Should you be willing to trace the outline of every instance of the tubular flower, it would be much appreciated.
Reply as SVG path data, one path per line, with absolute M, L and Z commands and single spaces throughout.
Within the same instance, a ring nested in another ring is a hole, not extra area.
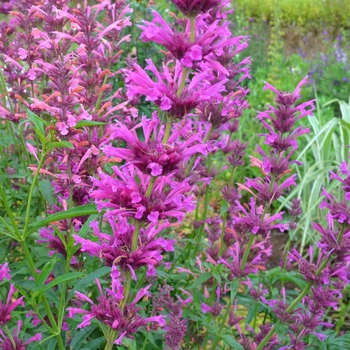
M 172 116 L 179 119 L 185 116 L 202 101 L 215 97 L 220 97 L 220 92 L 224 90 L 225 79 L 213 85 L 207 80 L 208 76 L 208 72 L 202 72 L 195 74 L 189 84 L 178 94 L 182 77 L 185 72 L 181 66 L 177 61 L 173 75 L 167 66 L 163 66 L 163 72 L 159 72 L 151 59 L 146 59 L 147 65 L 146 70 L 151 71 L 158 81 L 154 82 L 144 70 L 139 65 L 134 64 L 132 69 L 124 71 L 126 74 L 127 96 L 131 99 L 138 96 L 145 96 L 147 101 L 151 101 L 158 105 L 162 111 L 166 111 Z
M 114 177 L 101 172 L 100 175 L 100 180 L 93 179 L 94 189 L 91 193 L 91 197 L 95 199 L 99 211 L 107 207 L 106 217 L 114 217 L 119 216 L 136 218 L 136 220 L 146 222 L 155 222 L 166 219 L 175 218 L 181 222 L 186 212 L 191 211 L 195 209 L 195 203 L 190 195 L 185 195 L 191 188 L 187 180 L 180 183 L 173 183 L 165 176 L 158 178 L 155 182 L 154 188 L 150 196 L 146 196 L 148 186 L 151 180 L 150 176 L 143 174 L 132 165 L 128 165 L 121 169 L 117 167 L 111 167 L 114 171 Z M 140 183 L 136 182 L 136 177 L 140 178 Z
M 83 314 L 83 322 L 78 325 L 78 328 L 84 328 L 90 324 L 92 319 L 95 318 L 112 329 L 118 332 L 118 337 L 115 342 L 117 345 L 121 345 L 123 338 L 132 336 L 140 327 L 144 327 L 150 322 L 154 322 L 164 327 L 165 321 L 164 316 L 155 316 L 144 318 L 137 313 L 140 309 L 136 304 L 145 296 L 150 296 L 149 290 L 150 286 L 140 289 L 131 303 L 126 304 L 122 310 L 121 306 L 121 302 L 123 298 L 124 289 L 119 278 L 120 274 L 116 267 L 113 265 L 111 274 L 112 280 L 112 289 L 107 289 L 104 293 L 98 279 L 96 279 L 96 283 L 100 292 L 100 295 L 95 303 L 85 295 L 76 291 L 76 295 L 79 300 L 87 302 L 91 305 L 89 310 L 71 307 L 67 309 L 69 317 L 75 317 L 76 314 Z
M 94 235 L 98 238 L 97 242 L 82 238 L 77 235 L 74 235 L 75 244 L 82 244 L 82 251 L 101 258 L 107 266 L 118 266 L 123 270 L 129 270 L 136 281 L 135 269 L 136 270 L 143 266 L 148 266 L 148 274 L 151 275 L 155 273 L 155 267 L 162 259 L 162 251 L 174 251 L 174 240 L 167 240 L 162 237 L 155 237 L 162 231 L 170 226 L 168 222 L 160 225 L 152 223 L 145 229 L 141 229 L 136 249 L 132 250 L 132 239 L 135 227 L 127 223 L 126 219 L 122 217 L 116 222 L 114 218 L 108 220 L 112 230 L 113 236 L 100 232 L 97 221 L 90 224 L 94 231 Z
M 25 341 L 19 338 L 20 333 L 23 322 L 20 319 L 17 324 L 17 330 L 14 330 L 12 335 L 11 338 L 5 335 L 3 331 L 0 328 L 0 348 L 3 350 L 24 350 L 28 347 L 26 346 L 31 343 L 37 341 L 41 341 L 42 337 L 41 333 L 38 333 L 34 336 Z
M 0 325 L 6 325 L 12 318 L 11 314 L 14 309 L 19 305 L 20 305 L 24 306 L 23 299 L 25 297 L 21 297 L 14 301 L 12 301 L 12 297 L 14 293 L 16 290 L 13 284 L 11 284 L 10 287 L 7 298 L 6 302 L 4 305 L 2 300 L 0 300 Z
M 149 120 L 143 117 L 142 122 L 131 130 L 121 123 L 117 123 L 113 136 L 118 139 L 125 141 L 127 148 L 118 148 L 111 146 L 105 146 L 104 153 L 109 157 L 113 157 L 120 158 L 135 165 L 142 173 L 157 176 L 167 175 L 175 172 L 180 169 L 180 163 L 187 160 L 196 153 L 207 154 L 206 148 L 205 144 L 199 143 L 201 139 L 200 135 L 193 135 L 184 141 L 178 139 L 182 132 L 182 128 L 174 131 L 171 135 L 166 145 L 163 144 L 164 128 L 159 128 L 160 122 L 155 113 L 153 113 L 153 118 Z M 144 141 L 140 141 L 137 131 L 142 128 L 144 137 Z

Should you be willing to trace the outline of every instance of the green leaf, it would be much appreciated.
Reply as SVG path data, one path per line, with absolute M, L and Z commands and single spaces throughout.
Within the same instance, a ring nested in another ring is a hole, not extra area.
M 227 201 L 223 201 L 221 202 L 220 213 L 220 217 L 224 217 L 222 216 L 227 213 L 228 209 L 228 205 Z
M 70 345 L 71 348 L 74 349 L 79 350 L 82 343 L 90 334 L 93 331 L 97 328 L 97 325 L 91 325 L 87 327 L 80 330 L 76 332 L 76 334 L 73 339 Z
M 42 289 L 43 286 L 44 288 L 44 284 L 47 279 L 52 271 L 58 259 L 56 258 L 52 258 L 49 262 L 44 265 L 44 267 L 39 275 L 39 276 L 36 282 L 36 288 L 38 289 Z
M 35 114 L 26 107 L 24 107 L 25 110 L 27 114 L 28 119 L 32 122 L 37 130 L 43 135 L 44 135 L 44 126 L 46 123 L 47 122 Z
M 78 235 L 83 238 L 85 237 L 87 233 L 90 228 L 90 224 L 92 220 L 93 221 L 97 218 L 97 214 L 93 214 L 95 215 L 91 215 L 81 228 L 79 231 Z
M 193 289 L 199 286 L 205 282 L 211 277 L 212 277 L 212 273 L 211 272 L 207 272 L 202 274 L 188 287 L 188 291 L 189 290 Z
M 67 303 L 74 295 L 76 290 L 81 291 L 87 286 L 93 282 L 95 281 L 95 279 L 99 278 L 105 275 L 111 271 L 111 267 L 103 267 L 99 269 L 94 271 L 80 280 L 74 287 L 69 294 L 67 298 Z
M 231 349 L 240 350 L 244 350 L 243 346 L 236 341 L 233 337 L 233 336 L 227 334 L 222 336 L 222 340 L 228 345 L 229 345 Z
M 137 346 L 136 345 L 135 340 L 134 340 L 124 337 L 122 343 L 125 346 L 129 349 L 132 350 L 137 350 Z
M 67 141 L 62 141 L 58 142 L 53 142 L 48 145 L 47 150 L 48 151 L 53 150 L 51 149 L 64 148 L 68 148 L 73 149 L 74 147 L 75 146 L 71 143 Z
M 106 125 L 106 123 L 102 122 L 92 121 L 86 120 L 82 120 L 78 122 L 77 121 L 75 128 L 80 128 L 86 126 L 97 126 Z
M 45 179 L 44 180 L 40 180 L 38 184 L 41 192 L 46 201 L 51 205 L 53 204 L 53 196 L 52 185 L 50 181 Z
M 230 293 L 230 298 L 232 304 L 237 293 L 239 286 L 239 282 L 238 280 L 234 280 L 231 282 Z
M 49 289 L 63 282 L 71 280 L 82 276 L 84 274 L 80 272 L 71 272 L 66 274 L 65 274 L 58 277 L 53 280 L 53 281 L 46 285 L 45 286 L 44 290 Z
M 88 205 L 76 207 L 68 210 L 66 211 L 56 213 L 49 216 L 44 219 L 38 223 L 33 227 L 26 233 L 26 237 L 31 234 L 35 232 L 42 227 L 46 226 L 51 223 L 53 222 L 75 217 L 82 216 L 87 216 L 95 214 L 99 214 L 96 208 L 96 205 L 92 204 L 88 204 Z

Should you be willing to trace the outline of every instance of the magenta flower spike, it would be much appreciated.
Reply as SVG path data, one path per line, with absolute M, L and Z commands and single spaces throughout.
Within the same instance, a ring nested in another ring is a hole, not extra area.
M 121 303 L 124 297 L 124 289 L 120 280 L 120 274 L 116 267 L 113 265 L 111 274 L 112 280 L 112 289 L 107 289 L 104 293 L 98 279 L 95 279 L 101 295 L 97 298 L 97 303 L 95 303 L 85 295 L 79 292 L 75 292 L 77 297 L 81 301 L 90 303 L 90 310 L 72 307 L 67 309 L 69 317 L 75 317 L 76 314 L 83 314 L 83 322 L 78 325 L 78 328 L 84 328 L 90 324 L 92 319 L 95 318 L 109 327 L 118 332 L 118 337 L 115 341 L 117 345 L 121 344 L 123 338 L 132 336 L 140 327 L 144 327 L 150 322 L 154 322 L 161 326 L 164 326 L 165 322 L 164 316 L 152 316 L 145 319 L 136 313 L 141 309 L 136 304 L 145 296 L 150 296 L 149 290 L 150 286 L 140 289 L 131 303 L 126 304 L 122 310 Z
M 197 15 L 201 13 L 205 13 L 225 2 L 224 0 L 171 0 L 182 13 L 187 16 L 192 17 Z
M 7 262 L 3 264 L 0 264 L 0 282 L 1 282 L 5 279 L 6 279 L 10 280 L 11 278 L 10 273 L 10 269 L 8 268 L 8 264 Z
M 91 197 L 95 199 L 99 211 L 107 207 L 106 217 L 115 217 L 117 216 L 130 217 L 142 222 L 156 222 L 159 220 L 169 220 L 174 218 L 181 222 L 186 212 L 191 211 L 195 209 L 195 204 L 192 196 L 187 194 L 191 188 L 187 180 L 179 183 L 172 182 L 169 177 L 162 176 L 156 179 L 154 189 L 148 198 L 146 194 L 148 186 L 151 177 L 143 174 L 132 165 L 129 165 L 122 168 L 112 167 L 114 171 L 114 177 L 101 172 L 100 175 L 100 180 L 93 179 L 94 189 L 91 193 Z M 140 184 L 136 180 L 136 176 L 140 179 Z
M 141 123 L 130 130 L 119 121 L 114 129 L 113 136 L 118 140 L 125 140 L 127 148 L 118 148 L 111 146 L 106 146 L 103 150 L 107 157 L 115 157 L 125 160 L 130 164 L 134 164 L 142 173 L 151 175 L 155 177 L 169 175 L 180 170 L 181 162 L 185 161 L 195 154 L 200 153 L 203 155 L 207 155 L 207 148 L 205 144 L 201 143 L 202 139 L 199 135 L 194 135 L 185 140 L 181 140 L 180 137 L 185 128 L 183 127 L 176 130 L 170 136 L 166 145 L 163 144 L 164 130 L 155 112 L 150 120 L 143 117 Z M 145 140 L 141 142 L 137 132 L 142 129 Z
M 17 324 L 17 329 L 14 330 L 12 335 L 12 339 L 6 335 L 4 333 L 0 328 L 0 348 L 3 350 L 25 350 L 27 347 L 27 345 L 33 342 L 37 342 L 41 340 L 42 336 L 40 332 L 30 338 L 26 341 L 25 341 L 19 337 L 21 329 L 23 323 L 20 319 Z
M 176 118 L 181 119 L 189 113 L 202 101 L 217 97 L 220 98 L 220 92 L 224 91 L 227 79 L 222 80 L 212 85 L 208 79 L 208 72 L 202 72 L 195 74 L 187 86 L 181 92 L 180 96 L 178 96 L 182 77 L 185 73 L 179 62 L 176 62 L 174 72 L 170 73 L 170 68 L 164 65 L 160 73 L 151 59 L 146 59 L 147 65 L 146 70 L 151 71 L 156 78 L 154 82 L 145 71 L 139 65 L 134 64 L 132 69 L 126 70 L 127 95 L 129 99 L 140 96 L 145 96 L 147 101 L 153 102 L 160 107 L 161 110 L 166 111 L 172 116 Z
M 12 298 L 13 295 L 16 290 L 16 289 L 12 283 L 10 286 L 6 302 L 4 304 L 2 300 L 0 300 L 0 325 L 5 325 L 10 322 L 12 318 L 11 314 L 14 309 L 21 304 L 24 308 L 23 298 L 25 297 L 21 297 L 16 300 L 13 301 Z
M 148 275 L 154 275 L 156 266 L 162 261 L 162 252 L 174 251 L 174 240 L 169 240 L 156 236 L 171 225 L 166 222 L 162 224 L 152 223 L 148 225 L 145 229 L 141 229 L 136 249 L 132 250 L 132 239 L 135 227 L 127 222 L 126 218 L 120 217 L 117 222 L 112 217 L 108 220 L 112 230 L 113 236 L 100 232 L 97 221 L 90 224 L 94 231 L 94 235 L 98 238 L 97 242 L 82 238 L 74 234 L 75 243 L 82 245 L 81 251 L 86 252 L 93 256 L 101 258 L 107 266 L 118 266 L 122 270 L 130 270 L 132 276 L 136 281 L 136 275 L 135 271 L 144 266 L 148 266 Z

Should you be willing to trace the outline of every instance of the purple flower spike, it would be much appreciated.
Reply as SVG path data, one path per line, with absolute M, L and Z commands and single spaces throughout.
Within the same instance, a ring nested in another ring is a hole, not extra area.
M 201 13 L 205 13 L 218 6 L 223 2 L 226 2 L 222 0 L 171 0 L 182 13 L 187 16 L 192 17 L 197 15 Z
M 75 244 L 82 244 L 81 250 L 88 253 L 93 256 L 101 258 L 107 266 L 118 266 L 123 270 L 130 270 L 136 280 L 135 270 L 143 266 L 148 266 L 150 274 L 154 272 L 154 266 L 158 265 L 162 259 L 162 252 L 174 250 L 174 240 L 167 240 L 162 237 L 155 237 L 162 231 L 170 226 L 168 222 L 160 225 L 152 223 L 145 229 L 141 229 L 137 247 L 133 250 L 131 249 L 133 233 L 135 228 L 127 222 L 126 218 L 121 217 L 116 224 L 115 219 L 109 219 L 109 223 L 112 229 L 113 236 L 100 232 L 97 221 L 90 224 L 94 231 L 94 235 L 98 238 L 97 242 L 82 238 L 77 235 L 74 235 Z
M 8 268 L 8 264 L 6 261 L 6 263 L 1 265 L 0 263 L 0 282 L 1 282 L 5 279 L 6 279 L 10 280 L 11 278 L 10 273 L 9 275 L 10 269 Z
M 120 303 L 123 298 L 123 288 L 119 279 L 119 274 L 116 267 L 113 265 L 111 274 L 112 280 L 112 289 L 103 293 L 99 280 L 96 278 L 96 282 L 100 291 L 100 295 L 97 299 L 97 303 L 95 303 L 89 298 L 80 292 L 76 292 L 77 298 L 84 302 L 88 302 L 91 305 L 89 310 L 78 308 L 68 308 L 68 314 L 72 319 L 77 314 L 83 314 L 83 322 L 78 325 L 78 328 L 84 328 L 90 324 L 92 319 L 95 318 L 109 327 L 118 332 L 120 336 L 116 341 L 117 344 L 121 344 L 123 337 L 128 337 L 137 332 L 139 328 L 145 326 L 150 322 L 154 322 L 164 327 L 165 321 L 164 316 L 153 316 L 148 318 L 144 318 L 137 314 L 140 308 L 136 306 L 137 302 L 145 296 L 150 296 L 149 290 L 150 286 L 140 289 L 132 303 L 125 304 L 125 308 L 121 309 Z
M 196 153 L 207 154 L 207 146 L 201 142 L 201 137 L 197 134 L 192 136 L 185 141 L 179 139 L 185 127 L 174 130 L 166 145 L 163 144 L 164 130 L 163 126 L 160 127 L 160 122 L 156 113 L 153 113 L 151 121 L 144 116 L 141 123 L 131 130 L 121 123 L 117 123 L 113 136 L 119 140 L 124 140 L 127 144 L 127 148 L 118 148 L 107 145 L 104 149 L 104 153 L 109 157 L 117 157 L 135 165 L 143 174 L 150 174 L 154 177 L 168 175 L 180 170 L 180 163 L 187 160 Z M 142 129 L 145 140 L 140 142 L 137 130 Z
M 42 337 L 41 333 L 38 333 L 34 336 L 25 341 L 19 338 L 20 332 L 23 323 L 20 319 L 17 324 L 17 330 L 14 330 L 12 335 L 12 339 L 5 335 L 3 331 L 0 328 L 0 348 L 3 350 L 23 350 L 27 348 L 27 345 L 33 342 L 39 341 L 43 338 Z
M 147 59 L 147 70 L 153 73 L 157 80 L 153 81 L 145 71 L 139 65 L 134 64 L 131 70 L 126 71 L 126 80 L 128 98 L 132 99 L 139 96 L 146 96 L 146 101 L 151 101 L 158 105 L 162 111 L 167 111 L 172 116 L 176 118 L 181 119 L 189 113 L 201 102 L 215 97 L 220 98 L 220 92 L 226 90 L 224 86 L 228 79 L 224 79 L 212 85 L 208 80 L 209 76 L 207 71 L 202 72 L 195 74 L 189 84 L 183 90 L 178 97 L 178 92 L 184 71 L 179 62 L 176 63 L 174 73 L 171 72 L 169 67 L 163 66 L 162 72 L 159 72 L 151 59 Z
M 174 218 L 181 222 L 186 212 L 195 210 L 195 204 L 191 196 L 186 195 L 191 188 L 187 180 L 179 183 L 174 183 L 170 181 L 170 177 L 158 177 L 151 195 L 147 198 L 146 193 L 150 179 L 150 175 L 144 175 L 131 164 L 120 169 L 119 167 L 112 167 L 114 171 L 114 177 L 101 172 L 100 175 L 100 180 L 92 179 L 95 189 L 91 193 L 91 197 L 95 199 L 99 210 L 106 208 L 110 209 L 105 215 L 109 217 L 123 216 L 124 217 L 131 217 L 143 222 L 153 222 L 156 220 L 168 220 Z M 140 178 L 140 183 L 135 179 Z
M 21 297 L 14 301 L 12 301 L 12 297 L 13 295 L 16 290 L 13 284 L 11 284 L 10 287 L 7 298 L 6 302 L 4 305 L 2 300 L 0 300 L 0 325 L 6 325 L 12 318 L 11 314 L 14 309 L 19 305 L 22 305 L 24 308 L 23 297 Z

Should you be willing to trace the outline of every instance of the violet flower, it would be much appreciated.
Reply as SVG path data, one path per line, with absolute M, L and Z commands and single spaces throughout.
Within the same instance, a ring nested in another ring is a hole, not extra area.
M 96 200 L 98 210 L 109 209 L 105 215 L 109 217 L 121 216 L 134 218 L 139 221 L 146 222 L 156 222 L 160 220 L 175 218 L 181 222 L 186 212 L 191 211 L 195 209 L 195 204 L 191 196 L 186 195 L 191 188 L 188 184 L 188 180 L 178 183 L 172 183 L 169 178 L 164 176 L 157 178 L 154 188 L 150 196 L 146 196 L 147 189 L 150 181 L 150 177 L 143 174 L 132 165 L 128 165 L 121 169 L 117 167 L 111 167 L 114 171 L 114 177 L 101 172 L 99 180 L 93 178 L 94 188 L 90 196 Z M 140 183 L 136 180 L 136 175 L 139 179 Z
M 42 334 L 38 333 L 34 336 L 33 336 L 26 341 L 23 341 L 25 340 L 19 338 L 21 329 L 23 323 L 20 319 L 17 323 L 17 329 L 14 330 L 12 334 L 12 339 L 9 337 L 0 329 L 0 346 L 2 350 L 23 350 L 27 348 L 27 345 L 33 342 L 40 341 L 42 338 Z
M 8 292 L 6 303 L 3 303 L 2 299 L 1 301 L 0 299 L 0 325 L 5 325 L 10 322 L 12 318 L 11 314 L 14 309 L 21 304 L 24 308 L 23 298 L 25 298 L 23 296 L 13 301 L 12 297 L 16 290 L 16 289 L 12 283 Z
M 0 264 L 0 282 L 1 282 L 5 279 L 6 279 L 10 280 L 11 278 L 10 273 L 10 269 L 8 268 L 8 264 L 7 262 L 3 264 Z
M 201 13 L 205 13 L 210 11 L 212 9 L 220 5 L 223 0 L 171 0 L 182 13 L 186 16 L 193 17 Z
M 120 278 L 120 274 L 116 267 L 113 265 L 111 274 L 112 280 L 112 288 L 103 292 L 101 285 L 98 279 L 96 279 L 96 283 L 100 292 L 100 296 L 97 299 L 97 303 L 95 303 L 85 295 L 77 291 L 76 294 L 77 298 L 90 304 L 90 310 L 71 307 L 67 309 L 69 317 L 73 318 L 77 314 L 83 314 L 83 322 L 78 325 L 78 328 L 84 328 L 90 324 L 92 319 L 95 318 L 118 333 L 118 337 L 115 342 L 117 345 L 121 345 L 123 337 L 131 337 L 140 327 L 144 327 L 150 322 L 154 322 L 163 327 L 165 323 L 164 316 L 155 316 L 144 318 L 137 313 L 140 309 L 136 304 L 145 296 L 150 296 L 149 290 L 150 286 L 140 289 L 132 302 L 126 304 L 124 308 L 121 308 L 121 302 L 124 297 L 124 289 L 119 278 Z
M 135 64 L 132 70 L 125 70 L 126 75 L 127 95 L 130 100 L 136 96 L 146 96 L 146 101 L 151 101 L 158 105 L 162 111 L 166 111 L 172 116 L 179 119 L 190 113 L 192 109 L 196 107 L 200 102 L 213 97 L 219 96 L 220 92 L 224 90 L 225 79 L 213 85 L 207 80 L 208 74 L 207 72 L 196 73 L 188 85 L 181 91 L 180 84 L 184 71 L 180 64 L 176 62 L 174 73 L 172 75 L 168 66 L 163 66 L 162 72 L 159 72 L 151 59 L 146 59 L 147 65 L 146 70 L 150 70 L 157 79 L 155 83 L 144 70 L 139 65 Z M 180 90 L 180 95 L 177 94 Z
M 109 224 L 112 229 L 113 236 L 100 232 L 97 221 L 90 224 L 94 231 L 94 235 L 98 238 L 97 242 L 82 238 L 77 235 L 74 235 L 75 244 L 82 244 L 81 252 L 86 252 L 93 256 L 101 258 L 107 266 L 118 266 L 123 270 L 129 270 L 136 281 L 136 270 L 143 266 L 148 266 L 148 275 L 155 274 L 155 268 L 162 260 L 162 252 L 174 251 L 174 240 L 168 240 L 161 237 L 156 237 L 159 233 L 170 226 L 168 222 L 159 225 L 152 223 L 140 232 L 136 249 L 131 249 L 133 233 L 136 228 L 129 224 L 125 218 L 121 217 L 116 223 L 114 218 L 109 218 Z
M 174 131 L 169 138 L 166 145 L 163 144 L 164 128 L 160 126 L 160 122 L 156 114 L 157 113 L 153 113 L 151 121 L 143 117 L 141 123 L 131 130 L 121 123 L 117 123 L 113 133 L 114 137 L 125 141 L 127 148 L 118 148 L 111 146 L 105 146 L 104 153 L 109 157 L 114 157 L 123 159 L 135 165 L 141 172 L 155 176 L 168 175 L 180 170 L 180 163 L 188 159 L 195 154 L 199 153 L 207 155 L 206 144 L 200 143 L 201 139 L 200 135 L 194 135 L 190 137 L 185 141 L 179 139 L 182 133 L 184 128 L 180 128 Z M 138 131 L 141 127 L 144 137 L 144 141 L 139 140 Z

